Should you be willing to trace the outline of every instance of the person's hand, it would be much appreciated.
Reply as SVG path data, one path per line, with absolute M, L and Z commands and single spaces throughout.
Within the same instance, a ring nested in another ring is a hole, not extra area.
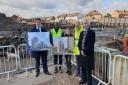
M 54 47 L 54 44 L 51 45 Z
M 81 50 L 81 54 L 84 56 L 85 56 L 84 52 L 82 51 L 84 50 Z
M 81 54 L 84 55 L 83 49 L 82 51 L 81 49 Z

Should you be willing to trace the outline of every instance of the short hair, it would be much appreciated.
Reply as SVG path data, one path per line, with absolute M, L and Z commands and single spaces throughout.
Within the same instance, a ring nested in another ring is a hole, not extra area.
M 75 22 L 79 24 L 80 24 L 80 21 Z
M 85 22 L 89 24 L 87 25 L 90 25 L 90 21 L 86 19 L 84 19 L 83 22 L 84 24 Z
M 37 20 L 41 21 L 41 18 L 37 18 L 34 20 L 38 21 Z
M 80 22 L 78 20 L 75 24 L 75 25 L 79 24 L 80 26 Z

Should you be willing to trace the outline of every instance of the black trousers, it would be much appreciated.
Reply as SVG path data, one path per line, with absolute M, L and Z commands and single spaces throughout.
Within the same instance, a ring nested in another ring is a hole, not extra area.
M 74 56 L 76 57 L 76 65 L 77 63 L 76 72 L 77 70 L 76 75 L 80 76 L 81 75 L 81 71 L 80 60 L 80 56 L 78 55 Z
M 81 74 L 81 78 L 83 81 L 87 81 L 87 85 L 92 85 L 92 66 L 88 59 L 89 58 L 89 54 L 88 56 L 86 55 L 87 56 L 80 55 L 80 60 Z
M 87 81 L 87 85 L 92 85 L 92 69 L 88 68 L 83 67 L 85 68 L 81 67 L 82 72 L 81 77 L 83 81 Z
M 65 55 L 66 62 L 66 66 L 68 71 L 71 71 L 71 55 Z
M 62 59 L 62 55 L 54 55 L 54 65 L 57 65 L 58 64 L 57 61 L 58 63 L 58 59 L 59 57 L 59 65 L 61 66 L 63 62 Z
M 32 56 L 34 56 L 36 63 L 35 68 L 36 66 L 36 72 L 39 73 L 40 71 L 40 60 L 41 58 L 41 62 L 43 66 L 43 69 L 44 73 L 48 72 L 47 59 L 47 52 L 43 51 L 45 52 L 39 52 L 41 51 L 37 52 L 32 52 Z

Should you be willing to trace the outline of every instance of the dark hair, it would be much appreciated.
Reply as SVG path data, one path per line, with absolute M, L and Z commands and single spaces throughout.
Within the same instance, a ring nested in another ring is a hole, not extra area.
M 41 21 L 41 19 L 39 18 L 34 19 L 37 20 Z

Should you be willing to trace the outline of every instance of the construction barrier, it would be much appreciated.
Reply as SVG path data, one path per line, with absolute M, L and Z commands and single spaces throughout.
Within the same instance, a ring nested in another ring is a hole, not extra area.
M 48 65 L 53 65 L 53 60 L 54 56 L 53 58 L 54 55 L 52 45 L 48 50 L 47 60 L 48 62 L 47 61 Z
M 35 59 L 36 58 L 32 58 L 31 53 L 27 47 L 27 45 L 26 44 L 22 44 L 18 46 L 18 53 L 19 65 L 20 69 L 26 71 L 26 74 L 28 70 L 34 68 L 35 68 L 35 62 L 36 64 Z M 49 49 L 48 52 L 48 58 L 47 59 L 49 64 L 52 64 L 50 63 L 54 61 L 50 61 L 53 59 L 52 55 L 53 57 L 53 53 L 51 49 Z
M 15 72 L 17 69 L 18 64 L 17 59 L 17 52 L 15 46 L 11 45 L 7 45 L 9 46 L 0 46 L 0 75 L 3 74 L 8 74 L 7 80 L 8 78 L 9 80 L 9 73 L 11 72 Z
M 20 45 L 19 45 L 17 50 L 19 51 L 17 51 L 18 53 L 19 65 L 20 69 L 26 71 L 26 72 L 30 69 L 35 67 L 35 61 L 31 56 L 31 54 L 28 49 L 26 44 L 22 44 Z
M 111 74 L 112 73 L 111 70 L 112 72 L 111 68 L 112 62 L 111 58 L 112 60 L 110 52 L 107 50 L 102 49 L 97 47 L 96 49 L 95 47 L 95 55 L 94 59 L 95 57 L 94 66 L 95 64 L 94 68 L 93 75 L 92 75 L 95 79 L 99 81 L 98 85 L 101 84 L 108 85 L 110 83 L 111 79 Z
M 94 66 L 95 64 L 93 73 L 92 77 L 96 79 L 98 81 L 98 85 L 102 84 L 107 85 L 109 85 L 111 81 L 111 74 L 112 72 L 111 68 L 112 64 L 111 55 L 109 51 L 107 50 L 106 50 L 96 47 L 95 50 L 95 61 L 93 62 L 95 62 Z M 76 61 L 75 58 L 72 58 L 72 64 L 75 65 L 76 65 Z
M 128 56 L 121 55 L 117 55 L 114 57 L 113 66 L 113 70 L 112 81 L 112 85 L 128 85 Z
M 111 85 L 109 84 L 116 85 L 128 85 L 128 56 L 120 55 L 116 55 L 115 57 L 115 53 L 113 56 L 108 50 L 106 50 L 102 48 L 95 47 L 95 62 L 94 62 L 95 64 L 92 77 L 96 79 L 99 82 L 98 85 L 102 84 L 105 85 Z
M 111 84 L 114 85 L 128 85 L 128 56 L 120 55 L 112 55 L 109 51 L 99 47 L 95 47 L 95 57 L 94 68 L 92 76 L 94 78 L 98 81 L 98 85 L 102 84 L 107 85 Z M 5 74 L 9 75 L 8 76 L 7 78 L 9 79 L 9 76 L 10 72 L 16 72 L 18 69 L 19 68 L 22 70 L 26 71 L 26 74 L 30 68 L 35 68 L 35 59 L 31 57 L 31 55 L 27 48 L 27 45 L 25 44 L 20 44 L 16 50 L 15 46 L 10 45 L 8 46 L 0 46 L 0 75 Z M 54 53 L 53 48 L 50 48 L 48 52 L 48 62 L 49 64 L 53 63 L 53 56 L 54 54 L 59 55 L 63 55 L 63 59 L 65 55 L 71 55 L 73 56 L 72 52 L 65 52 L 65 51 L 58 53 Z M 76 67 L 76 61 L 75 57 L 72 57 L 72 65 L 73 63 Z

